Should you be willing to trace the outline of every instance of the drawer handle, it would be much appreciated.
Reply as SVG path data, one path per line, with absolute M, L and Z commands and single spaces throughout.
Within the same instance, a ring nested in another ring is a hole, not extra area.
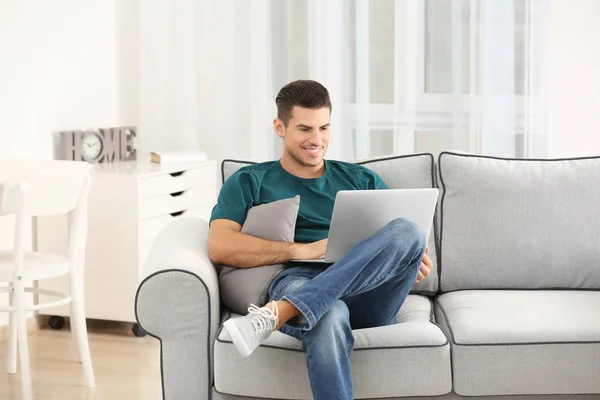
M 177 217 L 183 214 L 186 211 L 180 211 L 171 213 L 169 214 L 173 217 Z
M 177 177 L 183 175 L 185 171 L 178 171 L 180 172 L 175 172 L 169 174 L 173 177 Z
M 171 193 L 169 194 L 173 197 L 177 197 L 183 194 L 186 191 L 180 191 L 178 192 Z

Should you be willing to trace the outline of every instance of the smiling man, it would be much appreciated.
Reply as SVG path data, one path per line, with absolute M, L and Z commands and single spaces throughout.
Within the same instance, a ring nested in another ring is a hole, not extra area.
M 415 223 L 402 219 L 395 220 L 369 238 L 357 244 L 340 260 L 332 265 L 295 263 L 290 260 L 323 258 L 336 194 L 339 190 L 365 190 L 388 189 L 386 185 L 377 174 L 361 165 L 324 159 L 330 137 L 330 116 L 332 108 L 328 92 L 319 82 L 301 79 L 282 87 L 276 99 L 278 114 L 274 122 L 275 131 L 283 142 L 283 154 L 279 160 L 260 163 L 242 168 L 225 181 L 212 214 L 208 247 L 211 260 L 215 263 L 244 268 L 289 262 L 287 268 L 274 279 L 269 289 L 269 303 L 262 307 L 251 306 L 246 316 L 228 320 L 224 325 L 238 350 L 244 356 L 248 356 L 277 329 L 302 341 L 314 399 L 354 399 L 349 357 L 355 344 L 352 330 L 393 324 L 397 314 L 412 287 L 430 273 L 432 267 L 425 241 L 425 235 Z M 293 243 L 266 241 L 240 232 L 248 211 L 253 206 L 293 197 L 300 194 L 300 204 Z

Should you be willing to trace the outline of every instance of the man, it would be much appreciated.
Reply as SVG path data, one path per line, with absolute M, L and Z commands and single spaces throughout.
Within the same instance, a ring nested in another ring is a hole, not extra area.
M 280 160 L 256 164 L 242 168 L 224 183 L 212 215 L 208 245 L 212 262 L 243 268 L 289 262 L 293 260 L 323 258 L 335 196 L 338 190 L 359 189 L 388 189 L 386 185 L 378 175 L 363 166 L 324 159 L 330 137 L 330 121 L 331 105 L 327 89 L 315 81 L 301 80 L 286 84 L 276 97 L 278 113 L 274 123 L 276 133 L 283 140 L 283 153 Z M 430 273 L 432 266 L 426 246 L 424 233 L 414 223 L 398 218 L 377 233 L 354 246 L 342 259 L 332 265 L 292 263 L 274 279 L 269 289 L 269 303 L 262 307 L 251 306 L 248 315 L 227 321 L 225 327 L 241 355 L 248 355 L 276 329 L 302 340 L 314 399 L 353 399 L 353 389 L 349 358 L 354 344 L 352 329 L 382 326 L 395 323 L 396 315 L 412 287 Z M 292 197 L 300 194 L 300 207 L 296 224 L 295 243 L 267 241 L 240 233 L 248 209 L 252 206 Z

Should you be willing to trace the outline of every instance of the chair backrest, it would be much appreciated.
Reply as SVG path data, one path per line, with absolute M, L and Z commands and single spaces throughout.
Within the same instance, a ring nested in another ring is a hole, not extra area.
M 87 235 L 87 200 L 91 184 L 90 168 L 57 168 L 46 168 L 41 172 L 33 172 L 24 176 L 12 178 L 5 183 L 3 188 L 1 208 L 3 213 L 16 215 L 13 253 L 14 273 L 15 278 L 22 275 L 22 267 L 27 231 L 28 217 L 50 215 L 67 214 L 69 221 L 68 256 L 72 268 L 83 267 L 85 255 L 85 246 Z
M 4 184 L 2 200 L 2 212 L 9 214 L 15 214 L 23 213 L 28 216 L 36 216 L 60 214 L 66 213 L 75 209 L 83 190 L 87 190 L 84 184 L 89 175 L 81 171 L 62 171 L 47 170 L 40 173 L 27 176 L 12 178 Z

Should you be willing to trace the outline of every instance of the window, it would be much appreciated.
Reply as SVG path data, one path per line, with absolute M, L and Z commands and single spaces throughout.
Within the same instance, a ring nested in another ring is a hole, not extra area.
M 425 151 L 434 153 L 447 149 L 478 152 L 495 145 L 508 155 L 524 154 L 526 145 L 524 121 L 528 68 L 528 26 L 530 0 L 483 1 L 479 0 L 427 0 L 421 1 L 369 0 L 353 0 L 327 3 L 326 7 L 316 5 L 319 0 L 271 0 L 273 39 L 273 83 L 275 91 L 289 80 L 315 75 L 314 64 L 326 59 L 326 69 L 336 71 L 326 76 L 334 83 L 334 110 L 343 114 L 341 157 L 348 158 Z

